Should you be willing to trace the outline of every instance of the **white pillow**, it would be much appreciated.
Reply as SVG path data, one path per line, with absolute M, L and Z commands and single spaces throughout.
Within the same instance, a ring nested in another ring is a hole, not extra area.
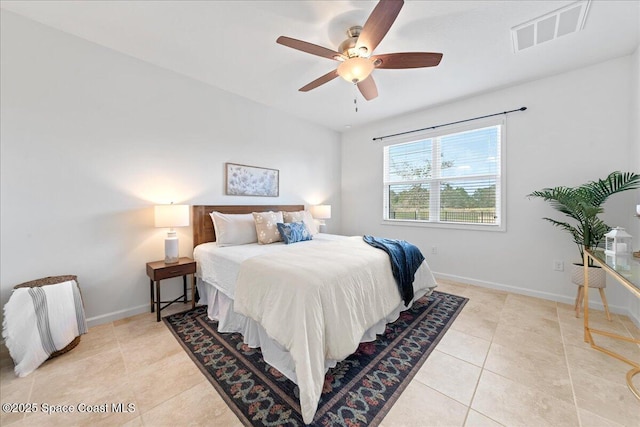
M 240 245 L 254 243 L 258 241 L 253 215 L 251 214 L 225 214 L 214 211 L 210 213 L 212 219 L 216 236 L 216 242 L 217 246 L 227 246 Z
M 316 222 L 310 212 L 305 210 L 306 211 L 286 212 L 282 211 L 285 224 L 286 223 L 303 222 L 311 235 L 318 234 L 319 230 Z

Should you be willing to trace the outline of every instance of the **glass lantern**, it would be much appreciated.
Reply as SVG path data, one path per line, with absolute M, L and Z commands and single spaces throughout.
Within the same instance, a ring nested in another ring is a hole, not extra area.
M 629 256 L 615 255 L 605 255 L 605 259 L 607 264 L 612 267 L 616 270 L 620 272 L 629 272 L 631 269 L 630 258 Z
M 616 227 L 604 235 L 605 239 L 605 255 L 630 255 L 632 250 L 632 236 L 627 233 L 622 227 Z

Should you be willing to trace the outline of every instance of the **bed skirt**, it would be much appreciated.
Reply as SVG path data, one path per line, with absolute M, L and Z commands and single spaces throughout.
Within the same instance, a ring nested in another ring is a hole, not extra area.
M 277 369 L 288 378 L 297 384 L 294 362 L 288 351 L 281 345 L 269 337 L 264 329 L 256 322 L 234 311 L 234 301 L 214 286 L 197 277 L 197 286 L 200 297 L 198 304 L 206 304 L 208 308 L 208 318 L 218 321 L 218 332 L 225 333 L 241 333 L 245 344 L 252 348 L 260 348 L 265 362 Z M 401 312 L 408 308 L 401 302 L 390 314 L 368 329 L 359 342 L 370 342 L 376 340 L 376 335 L 383 333 L 387 324 L 397 320 Z M 431 293 L 434 288 L 428 288 L 415 292 L 414 301 Z M 340 360 L 326 359 L 325 364 L 325 371 L 335 366 Z

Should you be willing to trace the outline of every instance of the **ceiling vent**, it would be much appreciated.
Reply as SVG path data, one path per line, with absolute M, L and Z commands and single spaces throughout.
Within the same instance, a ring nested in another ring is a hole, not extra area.
M 586 19 L 591 0 L 581 0 L 549 13 L 516 26 L 511 29 L 514 53 L 528 48 L 583 29 L 585 24 Z

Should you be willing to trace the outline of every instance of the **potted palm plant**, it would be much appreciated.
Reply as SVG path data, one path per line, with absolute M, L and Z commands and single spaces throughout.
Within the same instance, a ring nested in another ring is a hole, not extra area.
M 532 192 L 528 197 L 538 197 L 550 203 L 552 207 L 574 220 L 573 223 L 560 221 L 547 217 L 543 218 L 558 227 L 570 233 L 577 246 L 583 261 L 583 248 L 594 249 L 600 244 L 606 234 L 611 228 L 597 216 L 604 211 L 602 205 L 611 195 L 628 190 L 640 188 L 640 175 L 630 172 L 614 171 L 605 178 L 589 182 L 576 187 L 569 187 L 561 186 L 553 188 L 545 188 L 541 190 Z M 572 282 L 580 286 L 584 286 L 583 263 L 574 263 L 574 270 L 572 274 Z M 605 276 L 602 272 L 598 274 L 591 269 L 589 275 L 590 287 L 604 287 Z M 589 267 L 593 267 L 590 263 Z

